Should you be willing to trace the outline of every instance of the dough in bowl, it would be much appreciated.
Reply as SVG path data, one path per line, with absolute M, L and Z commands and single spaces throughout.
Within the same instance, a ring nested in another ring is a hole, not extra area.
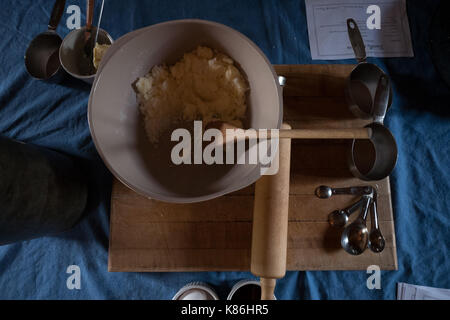
M 146 75 L 138 79 L 135 85 L 141 114 L 143 115 L 147 136 L 152 143 L 157 143 L 162 133 L 173 127 L 174 123 L 198 120 L 202 120 L 204 126 L 213 121 L 219 120 L 241 127 L 246 114 L 246 94 L 249 89 L 248 83 L 231 58 L 210 48 L 200 46 L 195 50 L 185 54 L 183 58 L 173 66 L 156 66 Z

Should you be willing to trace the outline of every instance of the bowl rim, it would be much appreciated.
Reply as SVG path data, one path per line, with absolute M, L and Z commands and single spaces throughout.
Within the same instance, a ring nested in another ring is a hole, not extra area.
M 244 183 L 243 185 L 232 187 L 206 195 L 198 196 L 188 196 L 184 197 L 168 196 L 154 191 L 150 192 L 145 191 L 129 182 L 118 172 L 113 167 L 105 156 L 96 136 L 93 123 L 92 114 L 93 95 L 102 76 L 102 72 L 96 75 L 94 84 L 91 89 L 88 105 L 88 110 L 87 115 L 89 128 L 91 136 L 97 151 L 106 166 L 115 177 L 118 180 L 127 187 L 140 195 L 150 199 L 153 199 L 170 203 L 186 204 L 202 202 L 214 199 L 224 195 L 232 193 L 245 188 L 256 182 L 261 176 L 261 175 L 254 181 Z M 150 30 L 157 27 L 174 24 L 194 23 L 221 27 L 235 33 L 245 41 L 249 43 L 252 48 L 263 58 L 272 74 L 274 83 L 277 90 L 278 98 L 278 102 L 280 110 L 276 129 L 280 129 L 283 121 L 283 95 L 282 88 L 278 81 L 278 76 L 272 64 L 262 50 L 249 38 L 240 32 L 226 25 L 214 21 L 199 19 L 179 19 L 159 23 L 132 31 L 132 32 L 144 29 Z M 253 174 L 255 170 L 260 171 L 260 165 L 256 165 L 256 167 L 241 179 L 245 181 L 247 177 Z M 122 47 L 134 38 L 130 38 L 120 46 Z M 110 60 L 116 55 L 117 51 L 110 56 Z

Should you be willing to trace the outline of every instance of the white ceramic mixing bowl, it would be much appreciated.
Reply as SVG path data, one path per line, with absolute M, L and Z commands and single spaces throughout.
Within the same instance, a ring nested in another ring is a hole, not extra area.
M 91 133 L 98 151 L 111 172 L 123 183 L 142 195 L 167 202 L 186 203 L 204 201 L 241 189 L 257 181 L 261 174 L 260 165 L 174 165 L 170 158 L 171 147 L 169 143 L 154 147 L 148 142 L 132 85 L 138 78 L 147 74 L 153 66 L 164 64 L 170 65 L 178 61 L 185 53 L 193 50 L 199 45 L 207 46 L 218 50 L 228 55 L 237 63 L 249 81 L 248 112 L 246 126 L 253 128 L 280 128 L 282 120 L 282 91 L 273 67 L 260 49 L 248 38 L 231 28 L 217 23 L 200 20 L 178 20 L 159 24 L 139 30 L 121 38 L 110 49 L 101 65 L 92 89 L 89 103 L 88 116 Z

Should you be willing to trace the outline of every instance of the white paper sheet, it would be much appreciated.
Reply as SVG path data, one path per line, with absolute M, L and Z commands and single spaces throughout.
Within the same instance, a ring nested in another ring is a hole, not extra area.
M 398 283 L 397 290 L 397 300 L 450 300 L 450 289 L 444 289 L 413 285 L 404 283 Z
M 346 22 L 348 18 L 352 18 L 356 21 L 364 39 L 368 57 L 414 57 L 405 0 L 306 0 L 306 7 L 309 38 L 312 60 L 330 60 L 355 58 L 348 35 Z M 367 25 L 367 20 L 370 16 L 367 12 L 367 8 L 371 5 L 378 5 L 381 10 L 381 29 L 368 30 Z

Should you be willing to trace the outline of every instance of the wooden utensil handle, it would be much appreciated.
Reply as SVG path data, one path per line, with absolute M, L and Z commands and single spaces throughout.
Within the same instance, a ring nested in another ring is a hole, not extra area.
M 93 0 L 87 0 L 87 5 L 86 22 L 86 26 L 87 30 L 91 30 L 92 26 L 94 10 L 94 5 L 95 1 Z
M 333 129 L 282 129 L 279 130 L 279 138 L 284 139 L 288 138 L 289 139 L 370 139 L 372 135 L 372 130 L 369 128 L 355 128 Z M 207 127 L 220 130 L 224 138 L 223 143 L 230 141 L 237 140 L 256 139 L 261 137 L 261 132 L 253 129 L 246 130 L 240 129 L 230 124 L 218 121 L 207 126 Z M 269 138 L 272 136 L 272 130 L 266 130 L 267 134 L 262 137 Z
M 302 129 L 284 130 L 280 130 L 279 134 L 280 138 L 303 139 L 370 139 L 372 134 L 371 129 L 369 128 L 352 128 L 350 129 Z
M 278 138 L 283 139 L 353 139 L 370 139 L 373 131 L 369 128 L 359 128 L 357 129 L 294 129 L 296 130 L 283 129 L 279 130 Z M 224 133 L 224 138 L 222 142 L 224 144 L 235 140 L 240 141 L 251 139 L 265 138 L 269 139 L 274 136 L 269 130 L 266 135 L 262 135 L 257 131 L 252 130 L 250 131 L 244 131 L 231 134 Z

